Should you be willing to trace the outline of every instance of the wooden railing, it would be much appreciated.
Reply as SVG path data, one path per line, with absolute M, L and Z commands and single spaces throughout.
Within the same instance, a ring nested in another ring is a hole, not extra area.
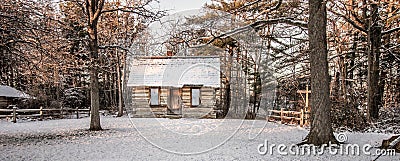
M 303 109 L 302 109 L 299 111 L 285 111 L 283 107 L 282 109 L 278 110 L 269 110 L 270 114 L 268 117 L 268 121 L 273 121 L 280 120 L 282 124 L 283 123 L 295 123 L 300 125 L 301 127 L 305 125 L 307 126 L 309 124 L 310 112 Z
M 0 109 L 0 113 L 4 114 L 5 113 L 7 114 L 5 115 L 0 115 L 0 118 L 12 118 L 12 122 L 16 123 L 17 122 L 17 118 L 25 118 L 29 117 L 33 118 L 37 118 L 41 120 L 45 117 L 52 116 L 56 116 L 61 117 L 64 115 L 73 115 L 75 114 L 77 119 L 79 119 L 81 114 L 85 114 L 90 115 L 90 109 L 77 109 L 79 108 L 74 109 L 70 108 L 54 109 L 45 109 L 41 107 L 40 109 L 19 109 L 15 106 L 11 109 Z

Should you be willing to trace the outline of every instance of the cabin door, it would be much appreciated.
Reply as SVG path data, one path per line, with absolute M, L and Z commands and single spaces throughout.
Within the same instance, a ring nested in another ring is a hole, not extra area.
M 168 103 L 167 101 L 168 109 L 168 114 L 182 114 L 181 104 L 180 95 L 180 89 L 178 88 L 173 88 L 173 87 L 169 89 L 168 98 Z

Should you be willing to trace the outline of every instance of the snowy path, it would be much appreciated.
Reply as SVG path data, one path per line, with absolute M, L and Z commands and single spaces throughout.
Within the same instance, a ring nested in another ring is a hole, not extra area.
M 267 140 L 270 148 L 272 144 L 283 144 L 287 146 L 298 143 L 307 135 L 307 130 L 302 128 L 271 123 L 265 121 L 219 120 L 211 119 L 207 120 L 189 119 L 139 119 L 102 117 L 102 127 L 107 130 L 96 132 L 90 132 L 86 130 L 89 124 L 89 119 L 70 119 L 30 122 L 18 123 L 14 124 L 9 122 L 0 121 L 0 160 L 372 160 L 374 156 L 365 154 L 355 155 L 332 155 L 327 152 L 322 155 L 280 155 L 276 147 L 272 155 L 268 153 L 264 155 L 259 154 L 258 146 Z M 351 144 L 379 146 L 382 139 L 387 139 L 391 135 L 372 133 L 345 133 L 348 137 L 347 143 Z M 378 160 L 400 160 L 400 153 L 395 156 L 383 156 Z M 377 149 L 373 148 L 369 150 L 373 153 Z M 263 131 L 258 135 L 259 131 Z

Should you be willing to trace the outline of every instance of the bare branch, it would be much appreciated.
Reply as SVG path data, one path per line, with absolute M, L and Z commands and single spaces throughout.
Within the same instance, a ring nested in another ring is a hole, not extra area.
M 120 49 L 125 51 L 129 53 L 130 54 L 132 54 L 129 49 L 123 47 L 119 45 L 105 45 L 103 46 L 99 46 L 99 49 Z
M 236 10 L 238 11 L 242 10 L 247 7 L 257 4 L 257 3 L 261 2 L 261 0 L 258 0 L 254 1 L 250 3 L 246 4 Z
M 131 7 L 126 6 L 122 7 L 116 8 L 105 10 L 104 10 L 100 13 L 108 13 L 118 11 L 124 12 L 131 13 L 144 17 L 149 18 L 151 18 L 151 20 L 155 21 L 162 17 L 166 15 L 166 11 L 161 11 L 153 12 L 147 9 L 143 6 Z
M 230 36 L 248 31 L 255 30 L 260 30 L 260 29 L 265 27 L 268 25 L 273 24 L 284 23 L 295 26 L 305 28 L 309 27 L 307 26 L 309 25 L 305 22 L 301 21 L 296 21 L 292 19 L 288 18 L 279 18 L 277 19 L 263 20 L 257 21 L 251 24 L 238 28 L 235 29 L 219 35 L 217 36 L 213 36 L 213 38 L 206 43 L 204 44 L 193 46 L 190 47 L 193 48 L 197 48 L 205 46 L 210 44 L 214 42 L 215 40 Z
M 400 27 L 395 28 L 391 29 L 390 29 L 382 32 L 382 35 L 388 34 L 398 31 L 400 31 Z
M 387 52 L 394 56 L 400 63 L 400 58 L 396 56 L 396 54 L 392 52 L 392 49 L 394 49 L 398 47 L 400 47 L 400 45 L 397 45 L 389 48 L 385 48 L 384 46 L 381 47 L 385 49 L 384 53 L 385 52 Z
M 93 19 L 99 19 L 100 14 L 101 16 L 101 11 L 103 10 L 104 2 L 104 0 L 99 0 L 97 5 L 96 8 L 97 8 L 96 12 L 95 12 L 93 17 L 95 18 Z
M 254 22 L 251 26 L 252 27 L 256 30 L 266 27 L 267 25 L 274 24 L 282 23 L 299 27 L 304 28 L 308 28 L 308 23 L 307 23 L 303 21 L 294 20 L 293 18 L 289 18 L 285 17 L 287 18 L 281 18 L 266 20 L 262 20 Z
M 281 6 L 282 2 L 282 0 L 279 0 L 276 5 L 272 8 L 270 9 L 264 10 L 258 15 L 261 15 L 272 12 L 272 11 L 276 10 Z
M 352 26 L 361 31 L 365 33 L 367 32 L 367 29 L 364 28 L 358 25 L 357 24 L 357 23 L 352 20 L 344 15 L 343 15 L 331 10 L 329 10 L 329 11 L 337 16 L 341 17 L 342 18 L 347 22 L 351 24 Z

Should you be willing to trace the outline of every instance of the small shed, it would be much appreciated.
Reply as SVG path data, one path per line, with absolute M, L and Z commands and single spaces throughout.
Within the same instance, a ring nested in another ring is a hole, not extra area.
M 140 57 L 134 58 L 131 62 L 129 78 L 127 83 L 128 95 L 128 104 L 133 110 L 134 117 L 160 117 L 173 115 L 177 115 L 180 117 L 215 118 L 215 113 L 216 103 L 219 98 L 220 88 L 221 84 L 220 79 L 220 58 L 217 56 L 187 56 L 183 57 L 175 56 L 160 56 L 156 57 Z
M 9 86 L 1 85 L 0 86 L 0 108 L 7 108 L 8 106 L 16 103 L 15 100 L 17 98 L 31 98 L 31 96 L 23 92 Z

